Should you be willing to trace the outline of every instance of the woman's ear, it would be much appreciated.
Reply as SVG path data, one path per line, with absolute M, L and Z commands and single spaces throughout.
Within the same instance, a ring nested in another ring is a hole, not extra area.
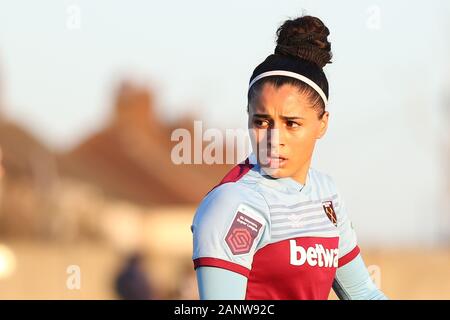
M 329 113 L 327 110 L 323 115 L 321 119 L 319 121 L 319 130 L 316 139 L 318 139 L 322 138 L 325 134 L 327 130 L 328 127 Z

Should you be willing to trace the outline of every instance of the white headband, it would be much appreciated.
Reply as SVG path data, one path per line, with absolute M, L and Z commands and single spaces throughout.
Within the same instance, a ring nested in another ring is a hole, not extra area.
M 327 99 L 325 94 L 322 90 L 315 82 L 308 78 L 300 74 L 293 72 L 282 70 L 273 70 L 275 71 L 271 71 L 265 72 L 259 75 L 252 80 L 249 85 L 249 90 L 254 83 L 260 79 L 265 77 L 277 75 L 290 77 L 295 78 L 304 82 L 314 89 L 321 97 L 325 104 L 326 107 L 327 103 Z

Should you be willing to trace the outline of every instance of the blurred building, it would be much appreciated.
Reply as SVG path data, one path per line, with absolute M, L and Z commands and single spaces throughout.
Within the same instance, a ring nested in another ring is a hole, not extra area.
M 106 194 L 145 205 L 180 204 L 190 204 L 197 203 L 212 186 L 216 183 L 218 178 L 224 175 L 230 166 L 224 165 L 213 166 L 203 165 L 176 165 L 171 160 L 171 150 L 174 144 L 170 139 L 173 128 L 184 128 L 192 131 L 192 124 L 193 120 L 189 119 L 170 125 L 164 124 L 154 115 L 153 95 L 145 89 L 137 87 L 125 82 L 118 90 L 114 114 L 110 125 L 82 143 L 72 151 L 59 157 L 62 173 L 100 187 Z
M 11 291 L 9 296 L 21 298 L 33 284 L 40 289 L 39 278 L 35 272 L 52 277 L 55 273 L 47 269 L 39 270 L 50 264 L 43 264 L 27 271 L 23 268 L 23 255 L 53 261 L 52 266 L 60 272 L 73 256 L 66 251 L 60 252 L 58 247 L 70 248 L 84 255 L 75 259 L 88 269 L 86 260 L 111 261 L 105 273 L 109 278 L 106 282 L 111 283 L 123 255 L 139 250 L 148 255 L 146 271 L 159 273 L 154 284 L 155 295 L 161 298 L 175 296 L 178 291 L 177 274 L 190 258 L 191 245 L 190 224 L 196 205 L 229 169 L 231 165 L 174 165 L 169 157 L 174 143 L 169 140 L 173 129 L 183 127 L 192 132 L 192 119 L 181 119 L 179 123 L 164 124 L 154 115 L 152 93 L 130 83 L 123 83 L 118 90 L 110 123 L 69 152 L 62 154 L 52 151 L 22 127 L 0 116 L 0 143 L 3 153 L 3 163 L 6 173 L 2 182 L 3 196 L 0 202 L 0 239 L 12 245 L 19 257 L 17 278 L 0 281 L 0 288 L 17 288 L 17 292 Z M 67 298 L 87 296 L 67 293 L 64 288 L 56 289 L 49 284 L 47 288 L 35 293 L 38 297 L 54 297 L 55 290 Z M 110 287 L 109 297 L 118 298 Z M 104 251 L 103 257 L 93 253 L 99 250 Z M 23 288 L 19 285 L 25 282 L 29 284 Z M 61 252 L 56 256 L 48 256 L 52 253 Z M 44 250 L 38 251 L 41 243 Z M 90 288 L 92 293 L 99 289 Z
M 64 154 L 57 154 L 49 150 L 27 131 L 12 123 L 4 121 L 0 121 L 0 143 L 4 152 L 4 163 L 7 173 L 5 180 L 7 199 L 1 206 L 1 229 L 3 234 L 38 234 L 45 237 L 53 225 L 58 224 L 62 216 L 60 206 L 78 208 L 82 211 L 90 211 L 86 206 L 93 208 L 93 212 L 84 215 L 98 215 L 98 206 L 103 202 L 111 200 L 127 201 L 133 204 L 141 206 L 197 204 L 203 197 L 229 169 L 231 165 L 176 165 L 171 161 L 170 154 L 174 143 L 170 141 L 172 129 L 185 125 L 187 130 L 192 130 L 192 121 L 188 120 L 170 125 L 163 124 L 154 116 L 152 94 L 144 89 L 125 82 L 118 90 L 114 114 L 110 124 L 72 150 Z

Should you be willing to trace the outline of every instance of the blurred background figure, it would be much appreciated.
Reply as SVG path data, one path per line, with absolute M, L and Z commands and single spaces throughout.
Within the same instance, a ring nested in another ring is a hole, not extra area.
M 119 272 L 115 281 L 115 290 L 120 298 L 126 300 L 150 300 L 155 298 L 151 282 L 143 266 L 143 258 L 142 254 L 136 252 L 129 256 L 126 260 L 122 268 Z

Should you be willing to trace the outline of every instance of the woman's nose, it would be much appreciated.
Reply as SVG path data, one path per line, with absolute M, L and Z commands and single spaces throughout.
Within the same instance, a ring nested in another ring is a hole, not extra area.
M 278 126 L 275 125 L 275 126 L 268 131 L 271 131 L 267 134 L 269 135 L 268 140 L 270 143 L 270 145 L 273 149 L 274 147 L 276 148 L 282 145 L 284 145 L 285 141 L 284 140 L 284 133 L 283 129 Z

